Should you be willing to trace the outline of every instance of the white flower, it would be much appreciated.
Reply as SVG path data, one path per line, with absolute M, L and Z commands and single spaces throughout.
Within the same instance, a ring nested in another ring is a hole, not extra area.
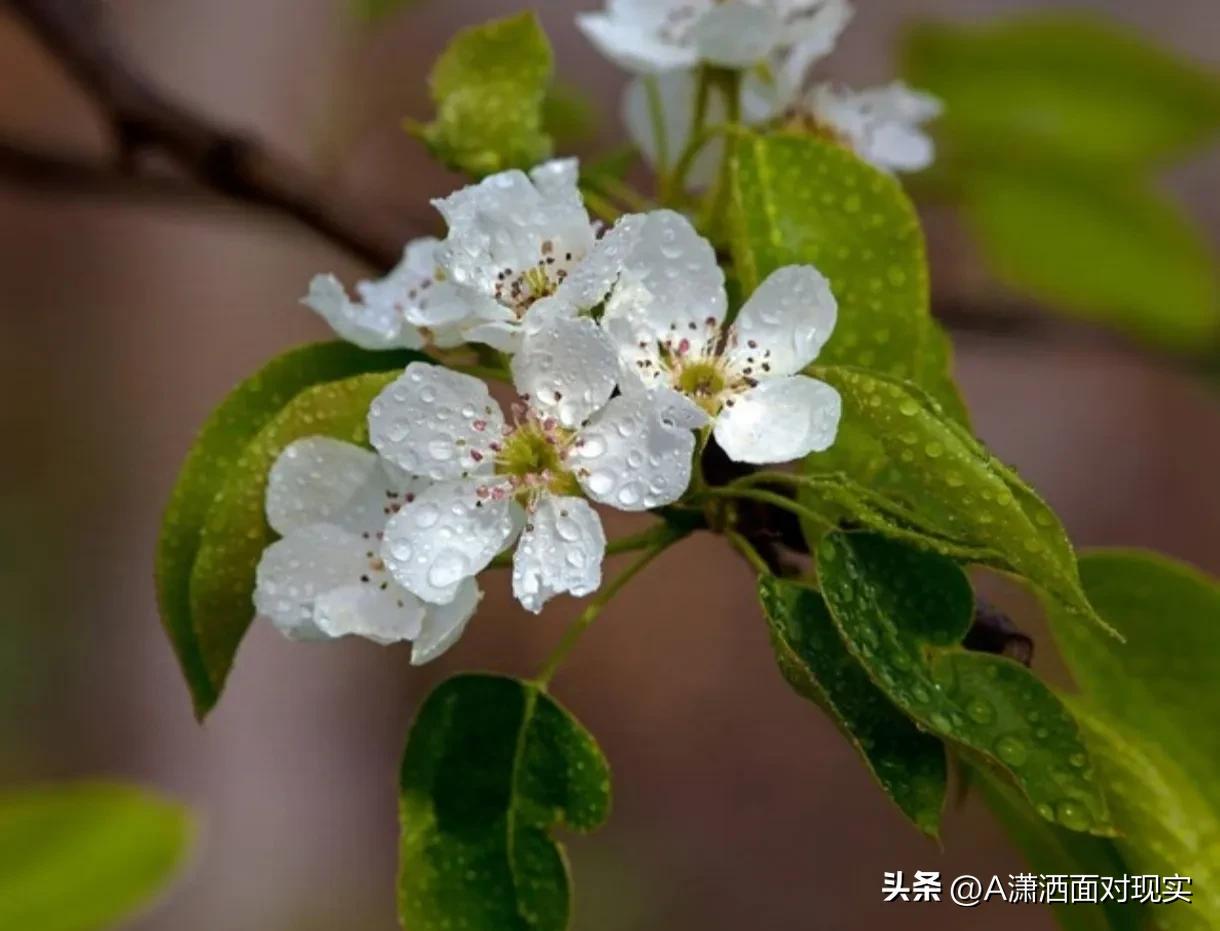
M 730 68 L 746 69 L 779 53 L 790 54 L 802 68 L 829 51 L 853 12 L 849 0 L 608 0 L 605 12 L 579 14 L 576 23 L 600 52 L 630 71 L 648 74 L 691 68 L 701 63 Z
M 443 653 L 460 635 L 482 596 L 472 579 L 457 588 L 451 601 L 442 606 L 427 604 L 400 586 L 386 570 L 380 556 L 382 534 L 389 518 L 431 483 L 404 476 L 367 450 L 326 437 L 309 437 L 290 444 L 281 454 L 269 473 L 266 500 L 267 521 L 283 538 L 266 549 L 258 566 L 254 599 L 257 613 L 270 619 L 281 632 L 293 639 L 326 640 L 357 634 L 381 644 L 413 640 L 412 663 L 421 664 Z
M 644 510 L 678 499 L 688 486 L 694 441 L 690 405 L 674 394 L 610 398 L 618 363 L 606 335 L 589 318 L 562 318 L 530 337 L 513 364 L 518 390 L 528 395 L 509 426 L 481 380 L 437 366 L 415 362 L 372 403 L 369 420 L 371 441 L 383 456 L 409 473 L 436 482 L 392 518 L 386 528 L 382 556 L 391 573 L 406 588 L 427 601 L 445 605 L 500 552 L 520 537 L 513 561 L 513 593 L 528 610 L 536 612 L 556 593 L 586 595 L 598 588 L 606 543 L 600 519 L 586 498 L 625 510 Z M 573 403 L 540 408 L 532 391 L 549 392 Z
M 793 112 L 796 119 L 812 122 L 813 131 L 828 134 L 856 152 L 864 160 L 883 170 L 902 172 L 918 171 L 930 166 L 934 157 L 934 143 L 921 128 L 922 124 L 938 116 L 942 111 L 942 103 L 932 95 L 910 89 L 899 81 L 886 86 L 859 91 L 837 88 L 824 84 L 810 88 Z
M 413 240 L 405 248 L 402 260 L 386 277 L 375 281 L 361 281 L 356 286 L 359 301 L 352 300 L 336 277 L 330 274 L 318 275 L 311 281 L 308 294 L 301 302 L 324 317 L 339 336 L 365 349 L 380 350 L 399 348 L 419 349 L 429 341 L 442 348 L 456 345 L 462 340 L 458 325 L 466 312 L 465 306 L 454 299 L 451 286 L 444 281 L 434 258 L 438 240 L 426 237 Z
M 624 258 L 622 276 L 607 300 L 602 325 L 617 344 L 626 372 L 621 383 L 624 391 L 670 389 L 680 392 L 714 419 L 714 437 L 728 456 L 735 461 L 763 464 L 789 461 L 829 447 L 835 440 L 842 402 L 833 387 L 799 373 L 815 358 L 836 324 L 837 304 L 826 279 L 813 266 L 789 266 L 772 273 L 753 293 L 731 325 L 724 326 L 727 303 L 721 271 L 712 248 L 679 213 L 663 210 L 631 218 L 637 228 L 634 249 Z
M 505 352 L 517 352 L 526 333 L 540 328 L 547 319 L 574 315 L 597 304 L 617 275 L 613 254 L 602 249 L 580 195 L 576 160 L 546 162 L 527 174 L 516 170 L 495 174 L 434 203 L 449 225 L 448 233 L 436 256 L 468 321 L 464 329 L 465 339 L 488 344 Z

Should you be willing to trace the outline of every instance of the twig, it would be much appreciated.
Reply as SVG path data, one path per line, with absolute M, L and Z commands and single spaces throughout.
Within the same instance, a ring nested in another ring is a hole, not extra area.
M 96 0 L 10 0 L 5 8 L 21 19 L 99 108 L 113 131 L 119 156 L 113 174 L 99 168 L 89 180 L 112 182 L 115 174 L 138 174 L 138 158 L 146 149 L 163 153 L 188 176 L 204 188 L 234 200 L 280 211 L 378 268 L 388 268 L 397 261 L 406 235 L 424 233 L 427 224 L 416 223 L 411 231 L 395 230 L 376 217 L 374 209 L 357 205 L 333 191 L 292 160 L 274 153 L 247 135 L 214 122 L 163 94 L 127 62 L 112 34 L 102 5 Z M 21 167 L 25 177 L 41 175 L 44 180 L 84 182 L 86 175 L 79 163 L 62 158 L 17 159 L 11 146 L 1 168 Z

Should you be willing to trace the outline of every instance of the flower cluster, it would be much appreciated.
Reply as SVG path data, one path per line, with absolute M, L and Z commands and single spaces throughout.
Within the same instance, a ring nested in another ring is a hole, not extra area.
M 854 12 L 848 0 L 608 0 L 606 11 L 578 16 L 578 24 L 593 44 L 609 58 L 637 76 L 628 87 L 623 100 L 623 119 L 638 148 L 656 165 L 664 152 L 679 153 L 690 141 L 696 118 L 698 72 L 709 67 L 742 72 L 741 119 L 750 124 L 781 123 L 837 140 L 874 165 L 887 171 L 919 171 L 931 164 L 935 149 L 921 126 L 941 113 L 938 99 L 897 83 L 858 92 L 823 82 L 808 85 L 811 68 L 830 53 Z M 693 187 L 708 183 L 715 165 L 716 146 L 709 146 L 687 177 Z M 722 100 L 715 98 L 705 101 L 704 125 L 716 125 L 726 117 Z
M 830 446 L 837 430 L 841 402 L 833 388 L 802 373 L 835 328 L 836 303 L 828 282 L 813 266 L 782 267 L 761 284 L 729 324 L 724 277 L 713 248 L 682 214 L 667 209 L 623 216 L 609 229 L 590 220 L 577 187 L 576 162 L 557 160 L 531 171 L 498 173 L 434 203 L 449 225 L 446 239 L 409 243 L 402 264 L 381 281 L 362 283 L 355 302 L 330 275 L 314 279 L 306 299 L 342 336 L 368 348 L 483 345 L 507 358 L 518 400 L 506 415 L 481 379 L 437 364 L 415 361 L 373 401 L 367 418 L 372 451 L 316 436 L 286 448 L 270 474 L 267 497 L 268 522 L 283 538 L 267 549 L 258 570 L 256 607 L 290 637 L 322 640 L 356 633 L 382 643 L 411 639 L 416 663 L 433 658 L 456 639 L 480 601 L 475 577 L 512 545 L 512 590 L 523 606 L 536 613 L 555 594 L 587 595 L 598 588 L 607 543 L 595 504 L 628 512 L 659 508 L 679 501 L 691 485 L 693 457 L 711 435 L 731 459 L 755 464 L 788 461 Z

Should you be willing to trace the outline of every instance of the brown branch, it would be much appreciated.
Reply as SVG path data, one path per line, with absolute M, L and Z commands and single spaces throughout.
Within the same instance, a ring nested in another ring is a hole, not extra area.
M 388 268 L 397 261 L 406 235 L 424 233 L 424 223 L 409 231 L 394 230 L 369 208 L 360 206 L 328 189 L 298 164 L 270 150 L 243 133 L 218 124 L 163 94 L 126 61 L 111 31 L 102 5 L 96 0 L 9 0 L 6 8 L 22 20 L 95 103 L 111 126 L 120 155 L 115 173 L 138 173 L 138 156 L 145 150 L 158 150 L 202 187 L 236 201 L 278 210 L 378 268 Z M 41 160 L 36 173 L 31 159 L 20 160 L 10 148 L 3 167 L 21 167 L 27 177 L 82 183 L 87 179 L 81 165 L 64 159 Z M 91 181 L 113 179 L 100 168 Z

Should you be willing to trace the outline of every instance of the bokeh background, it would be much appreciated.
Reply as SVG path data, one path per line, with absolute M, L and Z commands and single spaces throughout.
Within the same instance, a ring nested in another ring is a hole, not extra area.
M 101 775 L 133 778 L 191 802 L 204 821 L 202 843 L 183 882 L 132 926 L 139 931 L 389 931 L 394 928 L 395 772 L 407 726 L 423 694 L 457 668 L 531 672 L 578 606 L 561 598 L 538 620 L 510 605 L 506 579 L 492 579 L 482 613 L 456 650 L 426 669 L 409 668 L 406 651 L 353 642 L 318 648 L 289 644 L 263 624 L 252 629 L 218 712 L 200 729 L 156 616 L 150 564 L 161 509 L 195 429 L 228 388 L 283 348 L 326 335 L 297 301 L 312 273 L 331 269 L 350 280 L 365 270 L 310 233 L 246 210 L 48 196 L 0 181 L 0 784 Z M 777 675 L 745 565 L 706 536 L 665 556 L 600 619 L 557 680 L 556 690 L 601 741 L 616 771 L 615 813 L 605 831 L 569 843 L 577 879 L 577 931 L 778 928 L 864 929 L 900 921 L 904 927 L 1051 929 L 1051 915 L 1039 907 L 881 905 L 882 871 L 928 869 L 984 875 L 1019 871 L 1021 860 L 977 802 L 952 806 L 942 849 L 918 836 L 889 804 L 827 720 L 789 690 Z M 355 27 L 338 0 L 114 0 L 108 5 L 130 55 L 167 89 L 218 118 L 246 127 L 355 193 L 381 215 L 412 214 L 456 183 L 397 127 L 402 116 L 429 114 L 424 77 L 436 53 L 459 26 L 518 8 L 508 2 L 424 2 L 369 34 Z M 1147 545 L 1220 573 L 1220 392 L 1177 366 L 1084 327 L 1057 324 L 1018 339 L 974 331 L 957 335 L 957 372 L 982 437 L 1047 496 L 1079 544 Z M 857 84 L 895 76 L 894 48 L 904 24 L 921 19 L 975 20 L 1036 8 L 1082 8 L 1123 21 L 1195 61 L 1220 65 L 1220 10 L 1213 0 L 1102 0 L 1079 4 L 991 0 L 865 3 L 824 73 Z M 6 135 L 87 152 L 106 152 L 105 130 L 85 98 L 0 8 L 0 125 Z M 614 141 L 621 74 L 599 58 L 571 26 L 578 4 L 546 2 L 539 11 L 555 43 L 559 73 L 597 100 L 606 119 L 600 141 Z M 937 299 L 979 307 L 1009 298 L 988 280 L 951 217 L 927 216 Z M 1220 240 L 1220 153 L 1213 146 L 1168 179 Z M 1028 598 L 988 580 L 986 588 L 1040 636 L 1036 666 L 1055 678 L 1056 662 Z

